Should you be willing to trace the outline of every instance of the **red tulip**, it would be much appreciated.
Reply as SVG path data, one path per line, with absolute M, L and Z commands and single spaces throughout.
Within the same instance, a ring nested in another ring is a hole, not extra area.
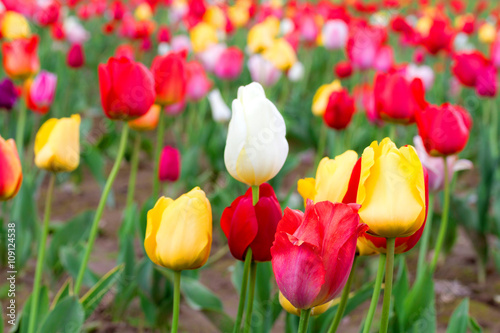
M 171 38 L 170 30 L 169 30 L 167 26 L 161 26 L 158 30 L 157 35 L 157 39 L 159 43 L 165 42 L 163 43 L 169 43 Z
M 478 51 L 471 51 L 465 52 L 458 53 L 454 55 L 454 63 L 452 67 L 453 73 L 462 84 L 468 87 L 475 87 L 477 79 L 478 72 L 489 65 L 489 62 L 483 54 Z
M 170 146 L 166 146 L 162 151 L 159 163 L 159 172 L 158 176 L 160 181 L 167 181 L 174 182 L 179 179 L 180 173 L 181 157 L 179 151 L 175 148 Z
M 112 2 L 110 6 L 111 15 L 114 21 L 115 20 L 121 20 L 124 16 L 127 10 L 126 6 L 119 0 L 116 0 Z
M 162 105 L 168 105 L 175 104 L 183 100 L 186 93 L 186 85 L 187 85 L 185 64 L 186 52 L 181 52 L 177 53 L 173 52 L 163 56 L 158 56 L 154 59 L 151 67 L 151 71 L 154 77 L 156 93 L 156 103 Z
M 229 47 L 221 53 L 215 66 L 214 71 L 215 75 L 221 79 L 226 80 L 233 80 L 237 78 L 241 73 L 243 69 L 244 54 L 241 50 L 236 47 Z
M 348 61 L 341 61 L 340 63 L 339 61 L 335 67 L 335 74 L 340 78 L 346 78 L 351 76 L 353 71 L 353 69 L 352 64 Z
M 339 91 L 335 91 L 331 93 L 325 112 L 323 117 L 325 122 L 328 126 L 337 130 L 341 130 L 346 128 L 349 124 L 355 111 L 355 106 L 354 99 L 350 97 L 347 90 L 344 88 Z
M 84 51 L 82 45 L 78 44 L 73 44 L 69 50 L 67 56 L 67 65 L 72 68 L 78 68 L 82 67 L 85 63 L 85 56 Z
M 111 57 L 106 64 L 100 64 L 98 69 L 100 88 L 102 107 L 107 117 L 111 119 L 122 120 L 132 120 L 145 114 L 155 101 L 154 80 L 152 73 L 142 64 L 123 57 L 119 58 Z
M 433 156 L 445 156 L 459 153 L 466 145 L 469 137 L 469 133 L 472 126 L 472 119 L 468 112 L 462 107 L 446 103 L 441 106 L 430 105 L 423 111 L 417 113 L 417 124 L 419 133 L 422 138 L 426 151 Z
M 224 210 L 221 219 L 221 227 L 228 240 L 228 244 L 233 257 L 239 260 L 244 260 L 248 248 L 252 248 L 253 260 L 263 262 L 271 260 L 271 254 L 270 250 L 274 240 L 277 226 L 282 217 L 282 211 L 273 189 L 269 184 L 263 183 L 259 188 L 259 202 L 254 206 L 252 200 L 252 190 L 250 189 L 243 195 L 235 199 L 231 205 Z
M 409 124 L 415 122 L 415 114 L 425 108 L 426 104 L 424 87 L 421 79 L 415 78 L 409 83 L 402 73 L 393 72 L 391 73 L 380 73 L 376 75 L 374 88 L 375 106 L 375 110 L 381 119 L 405 124 Z
M 314 204 L 309 200 L 307 204 L 305 214 L 297 210 L 286 209 L 283 218 L 278 225 L 274 243 L 271 252 L 273 269 L 279 289 L 285 297 L 298 309 L 306 309 L 323 304 L 333 299 L 342 291 L 351 270 L 355 254 L 358 235 L 367 230 L 367 226 L 359 223 L 360 219 L 355 206 L 341 203 L 333 203 L 326 201 Z
M 483 68 L 477 72 L 476 91 L 479 96 L 490 97 L 495 97 L 497 93 L 498 86 L 497 75 L 497 69 L 492 65 L 487 66 Z
M 210 90 L 212 86 L 212 82 L 208 78 L 204 68 L 199 62 L 195 61 L 191 61 L 186 64 L 187 84 L 186 99 L 193 101 L 197 101 L 203 98 Z
M 119 46 L 118 46 L 116 50 L 115 51 L 115 56 L 116 58 L 125 57 L 131 60 L 131 61 L 135 60 L 134 53 L 134 49 L 131 45 L 127 44 L 123 44 Z
M 2 166 L 0 169 L 0 201 L 3 201 L 11 199 L 17 194 L 21 186 L 23 176 L 20 161 L 15 143 L 13 139 L 5 140 L 0 136 L 0 165 Z
M 453 31 L 448 22 L 444 19 L 440 18 L 435 18 L 430 28 L 428 33 L 422 40 L 422 44 L 428 51 L 430 53 L 434 55 L 443 50 L 447 51 L 450 49 L 453 35 Z
M 4 42 L 2 46 L 3 64 L 4 69 L 8 76 L 15 79 L 25 79 L 34 74 L 40 69 L 39 59 L 37 53 L 38 41 L 38 37 L 36 35 L 30 38 L 21 38 L 8 42 Z

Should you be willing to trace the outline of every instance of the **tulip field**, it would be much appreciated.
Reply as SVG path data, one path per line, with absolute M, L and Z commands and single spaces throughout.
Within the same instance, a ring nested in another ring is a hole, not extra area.
M 500 62 L 500 2 L 489 0 L 0 0 L 0 332 L 39 333 L 114 332 L 332 333 L 500 333 L 500 99 L 498 89 Z

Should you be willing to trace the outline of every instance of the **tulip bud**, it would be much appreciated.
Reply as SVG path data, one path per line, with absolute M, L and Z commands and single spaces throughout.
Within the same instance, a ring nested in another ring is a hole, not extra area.
M 229 248 L 233 257 L 244 262 L 248 248 L 252 249 L 252 260 L 260 262 L 271 261 L 271 256 L 270 249 L 274 240 L 277 226 L 282 217 L 282 212 L 274 191 L 269 184 L 265 183 L 260 185 L 259 190 L 259 200 L 256 205 L 253 205 L 252 194 L 252 189 L 248 189 L 245 195 L 236 198 L 231 205 L 224 210 L 221 217 L 221 227 L 228 240 Z
M 489 62 L 483 54 L 478 51 L 471 51 L 469 52 L 461 52 L 454 55 L 454 62 L 452 68 L 453 73 L 464 86 L 475 88 L 478 77 L 478 72 L 489 65 Z
M 388 137 L 380 142 L 380 146 L 376 140 L 364 150 L 361 161 L 361 168 L 356 203 L 362 205 L 358 212 L 362 222 L 367 224 L 370 229 L 369 233 L 375 236 L 389 238 L 412 236 L 424 224 L 426 213 L 426 194 L 424 176 L 422 165 L 414 148 L 410 146 L 398 148 Z
M 150 71 L 142 64 L 124 57 L 119 58 L 111 57 L 106 64 L 100 64 L 98 70 L 102 107 L 107 117 L 114 120 L 131 120 L 139 117 L 145 114 L 153 104 L 155 99 L 154 78 Z
M 15 85 L 14 84 L 9 78 L 4 78 L 0 83 L 0 108 L 2 108 L 10 111 L 13 108 L 17 101 L 19 97 L 19 95 Z
M 467 110 L 461 107 L 446 103 L 441 106 L 430 105 L 423 111 L 417 114 L 417 123 L 419 134 L 422 138 L 425 147 L 428 153 L 433 156 L 444 156 L 456 154 L 463 150 L 467 143 L 472 125 L 472 119 Z
M 63 23 L 63 29 L 67 39 L 71 44 L 79 44 L 81 45 L 90 38 L 89 32 L 85 29 L 77 18 L 73 16 L 70 16 L 65 19 Z
M 186 93 L 186 84 L 185 53 L 177 53 L 173 52 L 163 56 L 158 56 L 154 59 L 151 67 L 151 71 L 154 77 L 156 96 L 156 104 L 165 105 L 175 104 L 183 100 Z
M 15 143 L 13 139 L 4 140 L 0 135 L 0 165 L 2 166 L 0 169 L 0 201 L 4 201 L 9 200 L 16 196 L 21 186 L 23 177 L 21 164 Z
M 1 34 L 4 38 L 12 40 L 22 38 L 26 38 L 30 36 L 30 28 L 28 22 L 24 16 L 14 11 L 8 11 L 3 14 L 3 18 L 1 20 L 1 24 L 0 31 L 1 29 Z
M 144 244 L 147 255 L 155 264 L 177 271 L 201 268 L 205 264 L 209 256 L 212 242 L 212 215 L 210 203 L 201 189 L 197 187 L 187 193 L 182 195 L 175 201 L 169 198 L 161 197 L 147 215 L 147 226 Z
M 208 77 L 203 67 L 200 62 L 195 61 L 191 61 L 186 64 L 186 98 L 191 101 L 198 101 L 205 97 L 212 87 L 212 83 Z
M 260 84 L 254 82 L 249 85 L 239 88 L 237 98 L 233 102 L 232 108 L 233 112 L 231 120 L 229 124 L 227 140 L 224 155 L 224 159 L 227 170 L 235 179 L 250 186 L 259 185 L 273 178 L 282 167 L 288 154 L 288 144 L 285 137 L 286 129 L 284 119 L 272 102 L 266 98 L 264 90 Z
M 241 50 L 236 47 L 228 47 L 221 53 L 215 65 L 214 70 L 214 74 L 219 78 L 225 80 L 233 80 L 239 77 L 243 69 L 244 54 Z
M 85 56 L 84 51 L 82 45 L 78 44 L 73 44 L 70 48 L 68 52 L 66 62 L 67 60 L 67 65 L 72 68 L 78 68 L 82 67 L 85 63 Z
M 33 75 L 39 71 L 40 67 L 39 59 L 37 54 L 38 42 L 38 37 L 36 35 L 30 38 L 22 38 L 3 43 L 2 47 L 3 61 L 3 66 L 5 71 L 8 76 L 14 79 L 25 79 Z
M 80 121 L 80 117 L 77 113 L 69 118 L 63 118 L 59 119 L 53 118 L 46 121 L 40 128 L 36 135 L 34 148 L 35 156 L 35 163 L 38 168 L 53 172 L 70 172 L 76 169 L 79 165 L 80 153 L 79 131 Z
M 159 165 L 159 172 L 158 176 L 160 181 L 164 182 L 167 181 L 174 182 L 178 180 L 180 175 L 181 161 L 181 156 L 179 152 L 175 147 L 167 146 L 163 148 L 160 158 Z
M 316 116 L 323 116 L 327 107 L 331 93 L 335 91 L 340 91 L 342 88 L 339 80 L 335 80 L 329 84 L 325 84 L 319 87 L 315 94 L 313 98 L 312 105 L 312 113 Z
M 493 43 L 496 37 L 497 33 L 495 26 L 490 23 L 486 22 L 479 29 L 478 33 L 479 41 L 480 41 L 485 44 L 489 44 Z
M 271 249 L 273 269 L 279 289 L 287 300 L 297 309 L 307 309 L 324 304 L 334 299 L 343 289 L 351 270 L 356 250 L 356 245 L 358 234 L 366 230 L 366 225 L 359 223 L 359 216 L 354 207 L 346 204 L 325 201 L 314 204 L 309 200 L 304 213 L 286 208 L 283 218 L 278 225 L 274 243 Z
M 329 100 L 323 117 L 325 122 L 329 127 L 337 130 L 341 130 L 346 128 L 349 124 L 355 111 L 354 99 L 350 97 L 346 88 L 339 91 L 335 91 L 330 94 Z
M 227 105 L 224 101 L 220 92 L 218 89 L 213 89 L 208 95 L 208 99 L 212 112 L 212 116 L 215 122 L 228 122 L 231 118 L 231 111 Z
M 190 35 L 191 43 L 193 50 L 193 52 L 198 53 L 206 50 L 209 46 L 217 44 L 218 40 L 217 33 L 216 29 L 212 26 L 204 22 L 200 22 L 190 30 Z
M 348 61 L 341 61 L 340 63 L 339 61 L 335 67 L 335 73 L 340 79 L 349 77 L 351 76 L 353 71 L 352 64 Z
M 158 104 L 153 104 L 147 112 L 147 113 L 140 117 L 135 119 L 128 122 L 129 127 L 135 130 L 140 131 L 152 131 L 157 127 L 159 120 L 161 108 Z
M 56 75 L 45 71 L 41 71 L 29 86 L 28 93 L 28 103 L 27 101 L 28 108 L 37 113 L 44 114 L 48 112 L 51 106 L 55 96 L 56 91 L 57 79 Z
M 344 48 L 347 42 L 349 30 L 348 31 L 348 26 L 343 20 L 337 19 L 326 21 L 322 29 L 321 41 L 323 46 L 328 50 L 340 49 Z

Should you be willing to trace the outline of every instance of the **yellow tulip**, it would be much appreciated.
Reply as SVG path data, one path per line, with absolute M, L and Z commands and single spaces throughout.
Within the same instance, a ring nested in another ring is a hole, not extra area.
M 12 11 L 7 11 L 4 15 L 3 19 L 1 23 L 1 32 L 3 37 L 7 39 L 12 39 L 25 38 L 30 36 L 30 28 L 28 22 L 24 16 L 16 12 Z
M 341 84 L 339 80 L 334 80 L 332 83 L 323 85 L 319 87 L 315 94 L 313 98 L 312 107 L 312 113 L 316 116 L 320 116 L 322 117 L 325 112 L 326 108 L 328 104 L 329 98 L 332 92 L 341 90 L 342 88 Z
M 316 178 L 306 178 L 298 181 L 298 192 L 304 199 L 304 206 L 308 199 L 317 202 L 324 201 L 341 202 L 347 192 L 350 178 L 353 168 L 357 161 L 358 157 L 356 152 L 349 150 L 342 154 L 337 156 L 333 160 L 326 157 L 322 159 L 318 166 L 316 173 Z
M 377 254 L 379 252 L 376 252 L 371 242 L 370 242 L 364 237 L 359 236 L 357 240 L 356 249 L 356 253 L 360 256 L 368 256 Z
M 286 71 L 292 67 L 297 61 L 297 57 L 295 51 L 288 41 L 283 38 L 281 38 L 274 41 L 273 44 L 262 53 L 263 58 L 267 59 L 269 61 L 277 68 L 281 70 Z
M 264 21 L 255 25 L 250 29 L 247 38 L 247 45 L 250 52 L 255 53 L 260 52 L 272 46 L 274 42 L 275 37 L 278 36 L 280 23 L 278 19 L 274 17 L 269 17 Z
M 415 150 L 411 145 L 399 148 L 388 138 L 386 138 L 379 144 L 375 141 L 365 149 L 362 155 L 360 178 L 356 202 L 361 205 L 359 212 L 361 221 L 369 226 L 370 230 L 368 232 L 376 236 L 390 238 L 410 236 L 418 230 L 424 222 L 426 213 L 425 201 L 425 188 L 423 168 Z
M 147 2 L 143 2 L 135 9 L 134 14 L 135 18 L 140 21 L 147 21 L 151 20 L 153 16 L 153 12 L 151 7 Z
M 280 291 L 279 294 L 279 300 L 280 304 L 284 310 L 291 314 L 293 314 L 297 316 L 300 316 L 300 312 L 301 310 L 294 307 L 284 296 Z M 331 300 L 331 301 L 321 305 L 313 307 L 310 314 L 312 316 L 318 316 L 322 314 L 328 310 L 332 305 L 335 300 Z
M 433 21 L 431 17 L 427 16 L 423 16 L 417 21 L 415 29 L 421 34 L 425 36 L 427 36 L 433 23 Z
M 59 119 L 53 118 L 46 121 L 40 128 L 36 136 L 34 149 L 35 155 L 35 163 L 38 168 L 54 172 L 70 172 L 76 169 L 79 165 L 80 153 L 79 133 L 80 119 L 80 115 L 76 114 L 68 118 L 63 118 Z
M 193 51 L 196 53 L 201 52 L 207 49 L 211 45 L 216 44 L 218 41 L 216 28 L 205 22 L 201 22 L 191 29 L 190 33 L 190 37 L 192 45 Z
M 496 38 L 497 30 L 496 32 L 495 26 L 490 23 L 485 23 L 479 28 L 478 32 L 478 36 L 480 41 L 485 44 L 490 44 L 494 42 Z
M 218 29 L 224 29 L 226 24 L 226 18 L 224 13 L 220 7 L 216 6 L 211 6 L 209 7 L 208 7 L 203 16 L 203 21 L 209 24 L 215 28 Z
M 228 17 L 232 24 L 237 28 L 243 27 L 244 26 L 248 23 L 249 19 L 249 11 L 247 6 L 246 5 L 238 3 L 234 6 L 229 7 L 228 12 Z
M 144 244 L 148 257 L 156 264 L 176 271 L 192 269 L 196 269 L 204 265 L 209 257 L 212 240 L 212 215 L 210 203 L 201 189 L 197 187 L 175 200 L 169 198 L 161 197 L 147 215 L 147 226 Z

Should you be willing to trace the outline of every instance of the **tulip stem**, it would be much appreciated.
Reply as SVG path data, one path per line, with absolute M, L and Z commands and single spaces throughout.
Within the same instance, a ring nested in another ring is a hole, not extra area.
M 41 281 L 43 270 L 46 246 L 49 228 L 49 224 L 53 194 L 54 185 L 56 176 L 55 173 L 52 173 L 50 178 L 49 185 L 46 196 L 45 209 L 42 233 L 39 245 L 38 257 L 37 262 L 34 283 L 32 296 L 31 301 L 31 307 L 30 311 L 28 333 L 32 333 L 36 331 L 35 330 L 37 315 L 40 289 Z
M 298 330 L 298 333 L 307 333 L 308 323 L 311 311 L 311 307 L 310 309 L 302 309 L 300 312 L 300 318 Z
M 254 206 L 258 203 L 259 199 L 259 187 L 258 185 L 256 186 L 252 186 L 252 194 L 253 204 Z
M 326 125 L 322 121 L 321 127 L 320 134 L 317 151 L 316 153 L 315 166 L 316 169 L 323 156 L 325 149 L 327 139 L 328 129 Z
M 423 231 L 422 237 L 420 241 L 419 254 L 417 266 L 417 280 L 422 276 L 425 270 L 425 265 L 428 247 L 432 226 L 433 213 L 434 195 L 430 193 L 429 200 L 427 209 L 427 213 L 426 224 Z
M 348 299 L 349 299 L 349 295 L 355 272 L 354 272 L 358 256 L 355 256 L 349 276 L 345 286 L 342 292 L 341 298 L 333 321 L 327 333 L 335 333 L 337 330 L 341 320 L 344 314 Z
M 103 190 L 94 218 L 91 229 L 85 254 L 82 262 L 79 271 L 75 284 L 74 294 L 77 296 L 80 290 L 93 246 L 96 239 L 99 227 L 99 222 L 102 216 L 108 196 L 118 172 L 123 158 L 127 141 L 129 131 L 129 127 L 127 123 L 123 123 L 123 125 L 119 147 L 115 162 Z
M 165 114 L 165 110 L 160 110 L 159 122 L 157 128 L 157 134 L 155 151 L 154 160 L 155 165 L 154 166 L 153 192 L 153 197 L 155 200 L 158 198 L 160 189 L 159 172 L 159 162 L 162 149 L 163 145 Z
M 375 278 L 374 289 L 370 305 L 365 321 L 364 327 L 363 329 L 363 333 L 369 333 L 371 328 L 372 323 L 375 313 L 379 299 L 383 279 L 385 270 L 384 271 L 386 260 L 386 254 L 379 254 L 379 262 L 376 279 Z
M 178 329 L 179 314 L 180 308 L 180 293 L 181 275 L 181 271 L 175 271 L 174 274 L 174 286 L 173 307 L 173 311 L 172 324 L 171 333 L 176 333 Z
M 439 257 L 440 252 L 443 245 L 446 234 L 447 228 L 449 211 L 450 197 L 450 186 L 448 166 L 446 159 L 444 156 L 444 201 L 443 210 L 441 218 L 441 223 L 433 258 L 430 268 L 432 273 L 435 271 Z
M 252 252 L 251 248 L 248 248 L 245 258 L 243 275 L 238 308 L 238 312 L 233 330 L 233 333 L 236 333 L 240 331 L 240 328 L 245 305 L 246 297 L 247 285 L 249 273 L 250 268 L 252 260 Z
M 17 121 L 16 132 L 16 144 L 18 148 L 19 157 L 22 163 L 24 159 L 23 156 L 24 156 L 23 151 L 24 153 L 24 134 L 27 115 L 27 109 L 26 102 L 25 104 L 23 97 L 19 102 L 19 113 Z
M 248 297 L 248 301 L 246 310 L 245 319 L 244 333 L 246 333 L 250 332 L 252 319 L 253 304 L 255 289 L 256 279 L 257 263 L 253 261 L 252 261 L 250 269 L 249 293 Z
M 385 284 L 383 304 L 381 319 L 380 329 L 380 333 L 387 333 L 388 329 L 390 312 L 391 296 L 392 292 L 393 276 L 394 258 L 395 244 L 395 238 L 387 238 L 386 241 L 387 247 L 386 270 Z
M 137 132 L 135 137 L 131 160 L 130 162 L 131 166 L 128 189 L 126 205 L 126 209 L 130 209 L 130 208 L 133 203 L 134 199 L 134 195 L 136 183 L 137 174 L 139 162 L 139 156 L 141 144 L 141 136 L 140 132 Z

